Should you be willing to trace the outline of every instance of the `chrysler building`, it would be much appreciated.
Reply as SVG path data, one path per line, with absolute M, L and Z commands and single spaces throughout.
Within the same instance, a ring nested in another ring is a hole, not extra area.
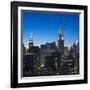
M 61 54 L 64 54 L 64 35 L 62 27 L 62 20 L 60 20 L 60 30 L 58 34 L 58 48 L 61 52 Z

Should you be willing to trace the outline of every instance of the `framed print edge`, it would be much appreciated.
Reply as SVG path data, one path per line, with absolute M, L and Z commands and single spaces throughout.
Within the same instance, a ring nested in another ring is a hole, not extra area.
M 11 2 L 11 87 L 13 88 L 17 87 L 18 83 L 17 84 L 18 79 L 17 76 L 18 78 L 17 72 L 18 74 L 17 70 L 18 66 L 17 65 L 17 61 L 18 59 L 17 60 L 18 55 L 17 48 L 18 50 L 17 46 L 18 48 L 18 42 L 17 44 L 18 39 L 18 35 L 17 26 L 17 16 L 16 11 L 17 13 L 17 7 L 14 2 Z
M 88 8 L 87 5 L 84 9 L 84 64 L 85 62 L 84 70 L 85 74 L 84 72 L 84 80 L 87 84 L 88 82 Z
M 88 26 L 87 20 L 88 14 L 87 16 L 88 9 L 87 11 L 87 6 L 79 5 L 75 5 L 59 4 L 51 4 L 43 3 L 27 2 L 22 2 L 14 1 L 12 2 L 11 3 L 11 88 L 24 87 L 42 86 L 46 86 L 59 85 L 77 84 L 81 84 L 89 82 L 88 81 L 88 75 L 87 68 L 88 70 L 87 66 L 88 68 L 87 64 L 88 66 L 87 55 L 88 55 L 87 50 L 88 45 L 86 44 L 88 43 L 87 40 L 88 39 L 87 36 L 88 31 L 87 28 L 88 27 L 87 24 Z M 34 83 L 30 82 L 25 83 L 23 82 L 24 83 L 19 83 L 18 80 L 18 66 L 19 68 L 18 63 L 18 38 L 19 38 L 18 35 L 18 8 L 19 6 L 24 7 L 39 7 L 43 8 L 41 7 L 46 8 L 56 8 L 57 10 L 57 8 L 61 9 L 59 8 L 64 9 L 71 9 L 75 10 L 73 9 L 83 10 L 84 12 L 84 57 L 83 55 L 84 61 L 84 79 L 72 80 L 57 81 L 53 81 L 37 82 L 32 82 Z

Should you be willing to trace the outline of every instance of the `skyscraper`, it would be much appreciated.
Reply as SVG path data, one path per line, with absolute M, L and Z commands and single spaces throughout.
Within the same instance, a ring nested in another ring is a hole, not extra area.
M 30 35 L 29 44 L 29 50 L 32 46 L 33 48 L 33 43 L 32 34 Z
M 61 54 L 64 54 L 64 35 L 62 27 L 62 20 L 60 18 L 60 30 L 58 36 L 58 48 L 61 52 Z

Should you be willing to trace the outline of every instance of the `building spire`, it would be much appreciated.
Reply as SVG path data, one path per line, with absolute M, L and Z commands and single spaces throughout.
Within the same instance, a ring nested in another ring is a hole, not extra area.
M 59 33 L 62 37 L 64 33 L 63 34 L 62 23 L 62 18 L 60 16 L 60 29 Z
M 60 16 L 60 30 L 58 36 L 58 47 L 63 53 L 64 43 L 64 35 L 62 27 L 62 20 Z
M 30 36 L 29 42 L 33 43 L 31 42 L 33 42 L 32 35 L 31 33 Z
M 32 34 L 30 34 L 29 45 L 29 50 L 33 45 L 33 41 Z
M 32 34 L 30 34 L 30 38 L 32 38 Z
M 64 35 L 62 27 L 62 18 L 60 16 L 60 28 L 58 36 L 58 39 L 60 39 L 64 40 L 64 36 L 63 38 Z

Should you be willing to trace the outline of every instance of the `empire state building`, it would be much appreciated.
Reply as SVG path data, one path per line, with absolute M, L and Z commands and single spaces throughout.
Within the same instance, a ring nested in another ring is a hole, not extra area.
M 33 43 L 32 34 L 30 35 L 29 44 L 29 50 L 32 46 L 33 48 Z

